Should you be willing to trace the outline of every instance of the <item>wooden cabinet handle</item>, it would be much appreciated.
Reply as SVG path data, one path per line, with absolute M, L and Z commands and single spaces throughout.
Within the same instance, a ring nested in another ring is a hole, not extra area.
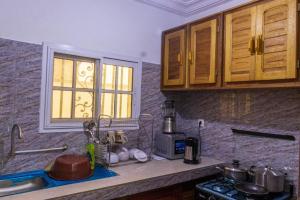
M 249 51 L 251 55 L 254 55 L 255 53 L 255 37 L 252 37 L 249 42 Z
M 263 39 L 262 35 L 259 35 L 257 38 L 256 49 L 257 55 L 262 55 L 263 53 L 263 47 L 264 49 L 263 44 Z
M 260 46 L 261 50 L 261 54 L 265 53 L 264 52 L 264 42 L 262 34 L 260 37 L 260 42 L 261 48 Z
M 180 63 L 182 65 L 183 64 L 182 53 L 180 53 L 182 52 L 178 53 L 177 58 L 178 63 Z
M 188 59 L 191 64 L 193 63 L 193 55 L 192 51 L 189 51 L 188 55 Z

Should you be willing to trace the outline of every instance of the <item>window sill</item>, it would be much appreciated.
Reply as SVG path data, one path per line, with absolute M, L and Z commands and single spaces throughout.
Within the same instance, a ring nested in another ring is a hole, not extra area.
M 39 132 L 42 133 L 62 133 L 83 132 L 83 128 L 81 124 L 81 126 L 60 126 L 60 127 L 56 125 L 52 124 L 52 125 L 45 127 L 40 127 Z M 122 130 L 126 131 L 133 130 L 138 130 L 139 128 L 139 126 L 137 124 L 136 126 L 124 127 L 124 126 L 105 128 L 100 128 L 100 131 L 107 131 L 114 130 L 112 131 Z

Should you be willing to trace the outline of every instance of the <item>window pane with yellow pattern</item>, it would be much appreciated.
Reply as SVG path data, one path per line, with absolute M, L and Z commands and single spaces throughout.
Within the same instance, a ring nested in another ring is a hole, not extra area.
M 95 92 L 94 88 L 95 82 L 95 60 L 72 56 L 60 54 L 55 54 L 53 64 L 53 74 L 52 95 L 51 118 L 52 120 L 93 118 L 94 113 L 94 96 Z

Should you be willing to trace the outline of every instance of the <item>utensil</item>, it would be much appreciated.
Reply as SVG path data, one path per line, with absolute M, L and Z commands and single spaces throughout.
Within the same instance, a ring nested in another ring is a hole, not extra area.
M 116 152 L 118 156 L 120 161 L 125 161 L 129 160 L 129 154 L 128 150 L 124 147 L 123 147 Z
M 223 166 L 217 166 L 216 168 L 223 172 L 223 175 L 228 178 L 231 179 L 238 181 L 245 181 L 247 180 L 247 176 L 248 170 L 241 167 L 240 166 L 239 160 L 232 160 L 234 161 L 230 164 L 226 164 Z
M 257 185 L 267 188 L 267 167 L 259 167 L 251 166 L 248 173 L 253 177 L 254 177 L 254 179 L 253 183 L 255 183 Z
M 268 167 L 267 174 L 267 188 L 269 192 L 280 192 L 284 191 L 285 179 L 286 175 L 280 171 L 278 170 L 273 169 L 270 167 Z
M 235 185 L 235 189 L 238 190 L 238 191 L 250 196 L 264 196 L 269 194 L 267 193 L 269 193 L 267 189 L 261 186 L 256 185 L 252 183 L 240 183 Z
M 47 174 L 52 178 L 58 180 L 79 180 L 87 178 L 92 175 L 93 172 L 92 172 L 89 160 L 86 156 L 79 155 L 73 154 L 66 154 L 68 155 L 64 155 L 57 157 L 49 173 Z
M 95 136 L 93 129 L 96 125 L 94 121 L 90 120 L 92 121 L 87 121 L 83 122 L 84 133 L 86 134 L 88 138 L 88 141 L 89 143 L 91 139 L 93 141 L 91 142 L 98 143 L 96 144 L 100 143 L 99 139 Z
M 106 157 L 107 162 L 109 163 L 110 161 L 110 164 L 114 164 L 119 162 L 119 158 L 117 154 L 112 152 L 111 153 L 107 153 L 105 159 Z
M 147 154 L 144 152 L 140 150 L 136 151 L 134 153 L 134 158 L 140 162 L 144 162 L 148 161 Z
M 129 157 L 130 159 L 134 159 L 134 154 L 137 150 L 138 151 L 140 150 L 136 148 L 133 148 L 129 150 Z
M 90 121 L 84 121 L 83 124 L 84 129 L 88 130 L 92 130 L 96 125 L 96 123 L 92 120 Z
M 124 131 L 120 130 L 118 130 L 115 134 L 115 143 L 124 144 L 128 142 L 128 140 L 127 136 L 126 136 Z
M 255 166 L 251 166 L 248 171 L 248 180 L 250 183 L 254 183 L 255 185 L 255 169 L 256 167 Z M 256 185 L 258 185 L 257 183 Z
M 107 141 L 111 144 L 115 143 L 115 131 L 108 131 L 107 134 Z
M 99 144 L 100 142 L 98 138 L 97 139 L 93 131 L 89 130 L 88 132 L 90 133 L 92 140 L 94 143 Z
M 285 174 L 279 171 L 267 166 L 265 167 L 258 167 L 252 166 L 249 171 L 250 176 L 254 176 L 254 183 L 265 188 L 270 192 L 280 192 L 284 191 L 285 178 Z

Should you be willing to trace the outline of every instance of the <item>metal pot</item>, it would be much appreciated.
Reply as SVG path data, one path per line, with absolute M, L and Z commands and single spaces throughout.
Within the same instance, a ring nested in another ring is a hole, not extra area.
M 255 184 L 255 175 L 256 167 L 255 166 L 251 166 L 248 171 L 248 181 L 251 183 Z
M 285 179 L 286 175 L 283 173 L 277 170 L 271 169 L 273 168 L 268 168 L 267 173 L 267 188 L 269 192 L 280 192 L 284 191 Z
M 227 178 L 242 182 L 247 180 L 247 176 L 248 170 L 241 168 L 238 160 L 232 160 L 234 161 L 230 164 L 227 164 L 221 167 L 217 166 L 216 168 L 223 172 L 224 176 Z
M 284 190 L 285 178 L 285 174 L 279 171 L 267 166 L 265 167 L 256 167 L 252 166 L 249 171 L 250 176 L 253 176 L 254 174 L 254 183 L 265 188 L 270 192 L 283 192 Z
M 235 189 L 247 195 L 252 197 L 254 196 L 258 197 L 267 195 L 268 193 L 267 189 L 263 187 L 256 185 L 252 183 L 240 183 L 235 185 Z

